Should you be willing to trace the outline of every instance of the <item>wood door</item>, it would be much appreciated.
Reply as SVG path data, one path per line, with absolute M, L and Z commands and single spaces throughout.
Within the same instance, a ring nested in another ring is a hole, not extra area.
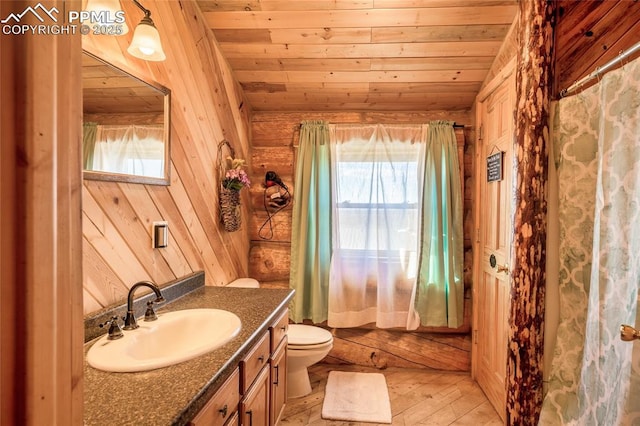
M 473 375 L 504 422 L 506 409 L 506 387 L 508 323 L 510 286 L 509 272 L 512 231 L 512 181 L 515 97 L 515 72 L 495 77 L 501 81 L 494 84 L 496 88 L 483 98 L 478 97 L 477 112 L 479 134 L 476 161 L 477 198 L 475 255 L 473 356 L 472 369 Z M 491 171 L 488 159 L 502 152 L 502 166 Z M 489 182 L 487 177 L 497 171 L 502 173 L 500 179 Z

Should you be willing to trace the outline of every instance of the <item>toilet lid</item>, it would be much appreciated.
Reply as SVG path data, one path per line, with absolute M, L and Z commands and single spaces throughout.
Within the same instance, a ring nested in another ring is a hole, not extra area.
M 288 344 L 297 346 L 322 344 L 333 340 L 333 336 L 329 331 L 319 327 L 299 324 L 290 324 L 288 328 Z
M 259 283 L 257 280 L 250 278 L 238 278 L 232 282 L 227 285 L 227 287 L 246 288 L 259 288 Z

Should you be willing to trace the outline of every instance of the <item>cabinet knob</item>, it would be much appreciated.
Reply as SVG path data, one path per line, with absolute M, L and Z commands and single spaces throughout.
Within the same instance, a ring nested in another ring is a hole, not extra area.
M 258 357 L 258 360 L 260 363 L 264 363 L 265 357 L 266 356 L 262 355 Z
M 222 415 L 223 419 L 224 418 L 227 416 L 228 412 L 228 407 L 226 403 L 222 408 L 218 410 Z

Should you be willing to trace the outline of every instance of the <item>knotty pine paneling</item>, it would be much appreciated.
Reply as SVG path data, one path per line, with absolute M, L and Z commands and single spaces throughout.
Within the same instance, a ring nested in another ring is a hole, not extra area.
M 487 74 L 483 82 L 480 92 L 484 90 L 490 81 L 491 83 L 496 76 L 500 74 L 517 55 L 518 41 L 518 34 L 517 30 L 519 23 L 519 14 L 515 18 L 506 35 L 498 53 L 495 57 Z
M 275 1 L 236 2 L 199 0 L 198 4 L 255 111 L 381 111 L 464 110 L 472 107 L 476 90 L 468 88 L 482 84 L 517 10 L 517 0 L 465 1 L 453 0 L 406 1 L 402 0 L 380 1 Z
M 432 8 L 429 13 L 421 13 L 420 8 L 397 8 L 391 13 L 385 8 L 375 8 L 368 10 L 365 16 L 360 10 L 341 9 L 329 10 L 297 10 L 254 11 L 250 14 L 252 19 L 246 19 L 247 11 L 221 11 L 203 12 L 209 23 L 215 23 L 215 28 L 226 29 L 251 29 L 255 27 L 295 29 L 296 28 L 316 28 L 318 22 L 322 22 L 325 28 L 351 28 L 356 23 L 366 19 L 367 27 L 392 27 L 435 26 L 440 25 L 444 22 L 448 25 L 473 25 L 480 21 L 487 25 L 499 25 L 512 20 L 514 6 L 512 1 L 507 4 L 487 6 L 480 11 L 473 6 Z M 287 7 L 291 4 L 297 2 L 288 2 Z
M 275 11 L 284 9 L 306 11 L 310 9 L 324 9 L 328 10 L 353 9 L 369 9 L 374 7 L 383 8 L 399 7 L 406 8 L 415 7 L 417 3 L 427 3 L 431 7 L 445 7 L 468 6 L 469 0 L 431 0 L 418 2 L 413 0 L 334 0 L 329 2 L 325 0 L 307 0 L 303 2 L 299 2 L 287 0 L 252 0 L 239 2 L 236 0 L 224 0 L 208 1 L 199 1 L 200 6 L 203 11 Z M 501 5 L 509 5 L 514 3 L 508 0 L 474 0 L 475 4 L 492 6 Z
M 558 0 L 556 9 L 555 47 L 555 56 L 553 89 L 552 93 L 554 96 L 578 80 L 587 75 L 639 41 L 640 27 L 640 2 L 627 0 L 587 1 Z M 637 52 L 635 57 L 640 56 Z
M 255 112 L 251 121 L 252 137 L 252 184 L 251 192 L 252 214 L 250 230 L 251 246 L 249 264 L 250 276 L 260 280 L 265 287 L 288 287 L 290 263 L 292 212 L 292 204 L 272 217 L 272 239 L 262 238 L 269 235 L 267 223 L 259 233 L 268 216 L 264 208 L 263 184 L 265 170 L 276 170 L 293 195 L 296 145 L 298 146 L 300 123 L 305 120 L 326 120 L 331 123 L 420 123 L 441 119 L 453 120 L 457 123 L 465 125 L 466 150 L 461 155 L 465 168 L 465 183 L 468 188 L 473 171 L 470 166 L 473 159 L 473 115 L 468 111 L 436 111 L 432 112 L 388 113 L 367 112 L 301 113 Z M 466 371 L 470 370 L 470 299 L 465 299 L 465 324 L 457 330 L 421 328 L 419 332 L 362 328 L 340 330 L 334 330 L 334 347 L 326 362 L 365 365 L 380 368 L 396 366 Z M 472 227 L 465 227 L 465 246 L 468 251 L 464 256 L 471 259 L 471 237 Z M 465 191 L 465 216 L 471 216 L 471 191 Z M 470 274 L 465 274 L 466 285 L 471 286 Z M 465 268 L 471 269 L 471 264 L 465 263 Z M 446 334 L 453 331 L 459 334 Z M 436 335 L 430 332 L 445 333 Z M 460 138 L 463 132 L 458 132 Z
M 243 227 L 239 232 L 227 233 L 219 222 L 217 160 L 217 144 L 227 138 L 235 148 L 236 156 L 249 160 L 249 112 L 245 106 L 241 92 L 219 50 L 216 40 L 205 26 L 199 8 L 192 2 L 148 1 L 144 3 L 159 30 L 167 58 L 165 62 L 144 62 L 125 53 L 133 31 L 123 37 L 85 36 L 82 44 L 84 49 L 133 74 L 163 85 L 171 89 L 171 185 L 161 186 L 83 180 L 83 283 L 86 314 L 124 299 L 130 287 L 138 280 L 149 280 L 162 284 L 198 270 L 205 270 L 206 285 L 223 285 L 236 278 L 248 275 L 250 204 L 249 191 L 243 191 Z M 162 249 L 151 249 L 151 233 L 152 221 L 169 221 L 169 247 Z M 131 29 L 142 17 L 142 12 L 129 2 L 122 2 Z

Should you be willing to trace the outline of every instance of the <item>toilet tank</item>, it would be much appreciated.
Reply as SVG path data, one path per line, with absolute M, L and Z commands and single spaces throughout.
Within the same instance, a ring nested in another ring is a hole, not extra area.
M 227 285 L 228 287 L 245 288 L 259 288 L 260 286 L 258 281 L 252 278 L 238 278 Z

